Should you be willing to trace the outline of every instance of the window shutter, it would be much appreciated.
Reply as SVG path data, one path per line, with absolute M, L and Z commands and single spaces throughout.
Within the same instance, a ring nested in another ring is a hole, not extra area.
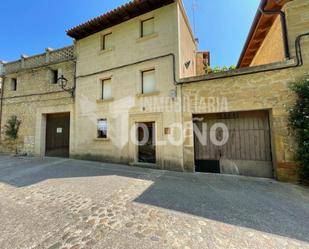
M 143 77 L 143 92 L 141 93 L 150 93 L 155 91 L 155 71 L 153 70 L 149 71 L 147 71 L 142 73 Z
M 154 32 L 154 18 L 151 18 L 151 19 L 143 21 L 142 24 L 142 35 L 143 37 L 149 35 L 153 34 Z
M 104 36 L 103 40 L 104 45 L 103 43 L 103 48 L 104 50 L 108 49 L 112 49 L 113 48 L 112 33 L 109 34 L 105 35 Z
M 112 92 L 111 79 L 107 79 L 109 80 L 104 80 L 103 83 L 103 99 L 111 99 L 112 97 Z

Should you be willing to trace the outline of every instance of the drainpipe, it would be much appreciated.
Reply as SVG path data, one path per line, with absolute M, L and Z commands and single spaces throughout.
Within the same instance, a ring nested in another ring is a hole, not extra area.
M 77 71 L 77 62 L 75 59 L 74 64 L 74 76 L 73 83 L 73 87 L 71 95 L 72 95 L 73 99 L 75 99 L 76 93 L 76 83 L 77 79 L 76 75 Z
M 283 39 L 284 47 L 285 57 L 287 60 L 290 59 L 289 45 L 288 38 L 288 33 L 287 29 L 286 16 L 284 12 L 280 10 L 265 10 L 268 0 L 265 0 L 263 4 L 261 5 L 259 9 L 262 14 L 267 15 L 280 15 L 282 30 Z
M 0 142 L 2 139 L 2 135 L 1 137 L 2 131 L 2 117 L 3 103 L 4 89 L 4 85 L 5 77 L 1 75 L 2 72 L 0 72 L 0 78 L 2 79 L 1 91 L 0 110 Z M 3 62 L 0 61 L 0 64 L 3 68 Z

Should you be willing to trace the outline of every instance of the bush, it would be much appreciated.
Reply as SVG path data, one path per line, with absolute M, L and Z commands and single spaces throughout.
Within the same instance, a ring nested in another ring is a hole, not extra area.
M 290 113 L 289 122 L 295 133 L 296 140 L 298 147 L 296 153 L 296 159 L 299 164 L 299 177 L 302 182 L 307 182 L 309 179 L 309 79 L 304 79 L 297 82 L 291 84 L 291 88 L 295 93 L 297 97 L 297 100 L 293 107 L 289 111 Z
M 21 123 L 21 121 L 15 116 L 11 116 L 8 120 L 5 126 L 4 127 L 4 132 L 7 137 L 8 138 L 12 140 L 16 140 L 18 138 L 18 134 Z
M 229 67 L 225 66 L 221 67 L 218 66 L 214 67 L 213 68 L 206 64 L 205 65 L 205 73 L 208 74 L 217 73 L 224 72 L 232 70 L 235 70 L 236 68 L 237 67 L 233 65 Z

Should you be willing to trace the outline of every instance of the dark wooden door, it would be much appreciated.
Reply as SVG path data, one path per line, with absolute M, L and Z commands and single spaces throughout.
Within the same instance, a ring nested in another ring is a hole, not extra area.
M 156 151 L 155 130 L 155 123 L 153 122 L 147 122 L 145 123 L 139 123 L 138 126 L 138 140 L 139 144 L 138 149 L 138 162 L 145 163 L 156 164 Z
M 57 157 L 68 157 L 69 155 L 70 130 L 70 114 L 68 113 L 62 113 L 60 114 L 49 114 L 47 115 L 46 126 L 46 156 Z

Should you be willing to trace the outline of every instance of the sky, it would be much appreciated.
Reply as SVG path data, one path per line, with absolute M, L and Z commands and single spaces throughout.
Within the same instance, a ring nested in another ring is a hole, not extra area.
M 60 1 L 50 0 L 2 0 L 1 5 L 0 60 L 9 61 L 19 59 L 21 54 L 32 55 L 43 53 L 46 47 L 59 48 L 72 44 L 73 40 L 65 34 L 65 30 L 73 27 L 127 2 L 129 0 L 115 0 L 111 1 L 103 0 L 64 0 Z M 237 64 L 238 59 L 240 55 L 257 9 L 260 0 L 183 0 L 192 26 L 195 26 L 195 35 L 199 40 L 199 50 L 204 51 L 210 51 L 211 55 L 211 66 L 228 66 Z M 196 2 L 195 15 L 193 15 L 193 10 L 192 6 L 194 1 Z

